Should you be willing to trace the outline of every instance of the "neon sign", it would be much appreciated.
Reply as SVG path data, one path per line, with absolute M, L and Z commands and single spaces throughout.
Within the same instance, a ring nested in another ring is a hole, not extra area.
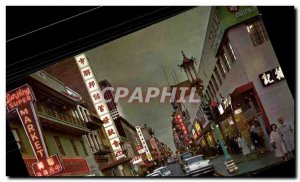
M 105 130 L 107 136 L 110 141 L 111 147 L 113 149 L 115 156 L 117 160 L 126 157 L 120 145 L 120 138 L 109 111 L 108 107 L 106 103 L 102 92 L 99 87 L 95 77 L 92 69 L 84 53 L 74 57 L 80 71 L 84 82 L 85 82 L 86 88 L 89 93 L 91 99 L 93 103 L 95 109 L 99 118 L 104 122 L 103 126 Z
M 59 156 L 55 155 L 49 157 L 44 141 L 39 123 L 34 109 L 33 104 L 36 100 L 34 95 L 29 85 L 25 84 L 25 85 L 11 91 L 6 94 L 6 102 L 7 108 L 9 112 L 16 110 L 18 114 L 26 134 L 29 141 L 33 150 L 35 156 L 38 161 L 31 166 L 36 176 L 50 176 L 59 172 L 63 170 L 63 166 L 60 161 Z

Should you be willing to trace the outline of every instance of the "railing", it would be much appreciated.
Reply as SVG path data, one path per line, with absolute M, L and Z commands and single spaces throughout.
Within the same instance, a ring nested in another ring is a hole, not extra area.
M 36 106 L 37 112 L 48 115 L 48 116 L 53 117 L 57 119 L 66 123 L 71 124 L 77 126 L 86 128 L 86 125 L 84 121 L 80 119 L 70 115 L 63 113 L 60 112 L 54 109 L 52 109 L 48 108 L 43 105 L 39 104 L 36 104 Z

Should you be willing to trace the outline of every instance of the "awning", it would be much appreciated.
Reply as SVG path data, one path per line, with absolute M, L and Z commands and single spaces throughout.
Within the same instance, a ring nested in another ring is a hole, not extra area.
M 98 168 L 102 171 L 107 170 L 115 167 L 124 163 L 126 163 L 130 161 L 132 159 L 130 158 L 121 158 L 121 159 L 108 162 L 107 164 L 100 167 Z
M 254 86 L 253 82 L 250 82 L 237 88 L 231 93 L 231 97 L 235 97 L 242 93 L 243 93 L 253 88 L 254 88 Z

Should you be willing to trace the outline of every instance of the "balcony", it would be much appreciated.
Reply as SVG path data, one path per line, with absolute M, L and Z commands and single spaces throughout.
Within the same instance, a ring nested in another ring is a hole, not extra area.
M 65 113 L 62 113 L 54 109 L 51 109 L 41 104 L 36 104 L 35 107 L 36 113 L 43 127 L 66 133 L 68 133 L 76 135 L 83 135 L 89 132 L 89 130 L 87 127 L 85 122 L 77 118 L 72 116 Z
M 71 89 L 58 80 L 47 73 L 43 71 L 39 71 L 37 72 L 32 74 L 27 78 L 28 84 L 30 84 L 33 89 L 34 94 L 39 97 L 36 98 L 39 99 L 50 99 L 54 100 L 58 103 L 60 103 L 63 105 L 67 105 L 72 106 L 77 105 L 83 103 L 82 96 Z
M 99 149 L 98 149 L 94 147 L 90 146 L 91 149 L 95 157 L 96 156 L 101 157 L 105 157 L 107 154 L 112 153 L 109 147 L 101 146 L 100 147 Z
M 91 130 L 95 130 L 100 128 L 101 127 L 103 123 L 98 116 L 92 113 L 91 112 L 91 116 L 88 115 L 87 118 L 88 122 L 86 122 L 87 127 Z

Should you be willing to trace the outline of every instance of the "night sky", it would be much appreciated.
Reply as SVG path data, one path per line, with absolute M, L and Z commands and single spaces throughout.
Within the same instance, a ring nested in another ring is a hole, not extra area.
M 183 58 L 181 52 L 183 50 L 187 57 L 195 57 L 197 62 L 199 62 L 205 37 L 210 10 L 210 7 L 198 7 L 181 14 L 128 35 L 89 51 L 85 53 L 88 58 L 98 82 L 106 78 L 114 87 L 121 86 L 133 88 L 140 86 L 144 88 L 151 86 L 163 87 L 169 85 L 162 69 L 162 64 L 166 71 L 170 84 L 175 84 L 171 73 L 173 69 L 180 82 L 187 80 L 185 73 L 176 66 L 181 63 Z M 157 100 L 153 100 L 149 103 L 129 103 L 123 98 L 120 103 L 127 120 L 136 125 L 138 124 L 142 126 L 146 124 L 154 129 L 156 137 L 167 144 L 175 152 L 172 134 L 171 119 L 172 110 L 169 103 L 161 103 Z

